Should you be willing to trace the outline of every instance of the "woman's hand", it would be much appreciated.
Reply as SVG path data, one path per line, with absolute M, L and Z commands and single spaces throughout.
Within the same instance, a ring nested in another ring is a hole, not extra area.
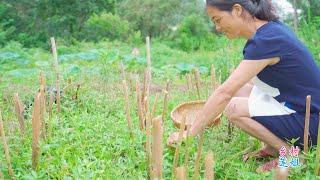
M 179 132 L 175 132 L 173 133 L 169 136 L 167 140 L 167 145 L 170 146 L 168 147 L 172 149 L 173 148 L 173 144 L 177 142 L 178 142 L 179 136 Z M 187 135 L 187 131 L 184 131 L 183 134 L 182 140 L 186 139 Z

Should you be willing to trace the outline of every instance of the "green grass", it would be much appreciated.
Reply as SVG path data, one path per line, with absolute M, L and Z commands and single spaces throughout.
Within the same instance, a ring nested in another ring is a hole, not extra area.
M 126 69 L 140 74 L 140 82 L 142 82 L 142 73 L 145 66 L 132 58 L 131 51 L 135 47 L 121 43 L 101 42 L 97 44 L 83 43 L 73 47 L 58 46 L 59 55 L 72 54 L 60 66 L 62 70 L 62 87 L 64 91 L 62 99 L 62 114 L 58 116 L 54 105 L 53 129 L 52 135 L 46 142 L 41 139 L 40 148 L 40 167 L 36 170 L 32 171 L 31 152 L 31 121 L 32 107 L 28 113 L 28 119 L 25 120 L 27 128 L 27 139 L 21 139 L 13 104 L 13 93 L 19 93 L 20 100 L 25 104 L 31 100 L 39 86 L 38 79 L 39 69 L 45 69 L 48 86 L 53 84 L 50 75 L 52 71 L 50 63 L 53 59 L 50 53 L 39 49 L 24 49 L 13 43 L 0 50 L 0 52 L 11 52 L 20 54 L 19 59 L 26 59 L 31 62 L 26 65 L 19 65 L 14 58 L 9 62 L 4 63 L 8 69 L 2 69 L 0 91 L 2 95 L 0 102 L 0 107 L 3 113 L 4 125 L 15 179 L 146 179 L 146 155 L 144 149 L 145 135 L 139 129 L 136 100 L 134 95 L 130 96 L 131 113 L 134 138 L 130 138 L 126 118 L 124 98 L 122 94 L 121 74 L 119 68 L 119 60 L 125 60 Z M 203 67 L 201 78 L 203 85 L 201 93 L 201 99 L 206 99 L 211 92 L 209 72 L 213 64 L 221 72 L 223 81 L 227 78 L 232 64 L 238 64 L 242 57 L 241 53 L 244 41 L 238 40 L 231 42 L 223 38 L 217 38 L 211 51 L 186 52 L 171 48 L 164 43 L 157 40 L 152 43 L 153 83 L 159 85 L 164 89 L 166 78 L 171 80 L 163 138 L 163 179 L 170 179 L 174 153 L 165 144 L 166 139 L 172 132 L 177 131 L 169 117 L 169 112 L 176 106 L 184 102 L 197 99 L 195 94 L 190 96 L 186 89 L 186 79 L 183 75 L 194 67 Z M 256 150 L 260 146 L 259 142 L 238 129 L 234 131 L 229 139 L 227 127 L 227 118 L 223 116 L 221 124 L 214 128 L 205 130 L 204 144 L 201 162 L 200 178 L 204 179 L 204 168 L 203 161 L 205 153 L 210 151 L 214 152 L 215 172 L 216 179 L 273 179 L 274 172 L 258 174 L 254 171 L 263 161 L 250 160 L 243 164 L 240 152 L 249 147 Z M 309 151 L 307 158 L 306 173 L 302 172 L 301 168 L 297 168 L 290 172 L 290 178 L 295 179 L 317 179 L 313 175 L 314 169 L 315 151 Z M 192 177 L 197 148 L 197 137 L 190 145 L 189 177 Z M 4 152 L 1 156 L 2 165 L 1 169 L 6 179 L 9 178 Z M 160 92 L 157 115 L 161 115 L 163 103 L 163 94 Z M 138 46 L 141 52 L 140 60 L 145 60 L 144 44 Z M 182 165 L 184 161 L 184 146 L 183 144 L 178 165 Z M 152 107 L 156 92 L 151 91 L 150 103 Z M 77 84 L 80 84 L 79 98 L 75 100 Z M 90 59 L 92 50 L 99 55 L 97 59 Z M 0 144 L 0 151 L 4 151 Z M 85 53 L 79 55 L 80 51 Z M 40 61 L 44 63 L 35 63 Z M 53 81 L 55 76 L 53 72 Z

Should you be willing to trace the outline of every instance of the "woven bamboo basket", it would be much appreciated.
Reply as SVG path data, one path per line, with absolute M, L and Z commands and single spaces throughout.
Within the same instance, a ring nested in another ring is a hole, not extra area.
M 186 130 L 188 126 L 191 125 L 193 120 L 194 120 L 194 116 L 196 116 L 199 110 L 201 110 L 205 104 L 206 101 L 202 101 L 198 100 L 199 101 L 192 101 L 181 104 L 176 107 L 171 111 L 170 116 L 170 117 L 173 121 L 176 127 L 180 128 L 180 126 L 182 119 L 182 112 L 184 112 L 185 110 L 186 116 Z M 210 125 L 209 123 L 208 127 L 213 127 L 219 124 L 221 117 L 221 113 L 218 117 L 210 121 Z

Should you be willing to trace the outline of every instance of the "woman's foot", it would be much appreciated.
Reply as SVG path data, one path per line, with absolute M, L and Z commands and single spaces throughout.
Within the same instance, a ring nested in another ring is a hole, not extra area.
M 277 153 L 278 152 L 274 150 L 274 149 L 267 145 L 264 146 L 264 147 L 258 150 L 251 152 L 247 154 L 243 155 L 243 161 L 245 162 L 252 158 L 257 159 L 261 159 L 270 157 L 274 157 Z
M 257 173 L 262 172 L 268 172 L 272 170 L 273 169 L 278 167 L 278 164 L 279 158 L 277 158 L 273 160 L 263 164 L 259 166 L 256 170 Z

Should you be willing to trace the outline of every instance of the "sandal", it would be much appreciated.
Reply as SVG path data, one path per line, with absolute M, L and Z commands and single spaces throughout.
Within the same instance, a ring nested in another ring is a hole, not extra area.
M 259 159 L 267 158 L 269 157 L 273 157 L 273 156 L 267 153 L 263 150 L 259 149 L 259 150 L 254 151 L 247 154 L 243 155 L 243 161 L 245 162 L 252 158 Z
M 257 173 L 262 172 L 270 172 L 273 168 L 277 168 L 278 166 L 278 164 L 279 158 L 277 158 L 273 160 L 263 164 L 259 166 L 256 170 Z

